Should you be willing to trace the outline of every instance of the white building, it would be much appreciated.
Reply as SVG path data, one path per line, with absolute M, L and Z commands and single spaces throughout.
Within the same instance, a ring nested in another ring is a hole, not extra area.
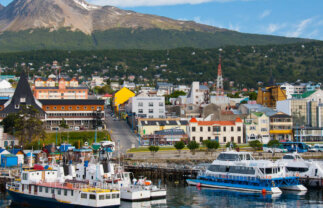
M 11 97 L 13 96 L 15 89 L 11 87 L 13 86 L 6 80 L 2 80 L 0 83 L 0 97 L 12 98 Z
M 125 87 L 131 90 L 135 90 L 136 86 L 136 84 L 132 82 L 124 81 L 123 85 L 121 86 L 124 87 Z
M 97 76 L 92 76 L 91 86 L 95 87 L 96 86 L 102 86 L 104 84 L 104 80 L 103 77 Z
M 295 94 L 295 89 L 294 85 L 290 84 L 286 82 L 284 83 L 281 85 L 280 84 L 281 89 L 286 91 L 286 93 L 287 99 L 291 99 L 293 94 Z
M 165 118 L 165 98 L 163 97 L 150 97 L 146 94 L 141 94 L 130 98 L 127 105 L 126 104 L 126 109 L 128 113 L 135 113 L 136 117 L 147 118 Z
M 207 95 L 208 97 L 209 88 L 203 85 L 200 85 L 199 82 L 193 82 L 190 90 L 187 96 L 187 103 L 185 104 L 195 104 L 197 105 L 206 103 L 206 99 L 208 99 Z

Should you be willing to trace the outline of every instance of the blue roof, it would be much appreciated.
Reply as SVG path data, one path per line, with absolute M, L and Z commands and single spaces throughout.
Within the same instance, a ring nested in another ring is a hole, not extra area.
M 74 152 L 92 152 L 92 149 L 73 149 Z
M 33 154 L 30 152 L 26 154 L 28 158 L 29 157 L 31 156 L 31 153 L 34 158 L 35 156 L 35 154 Z

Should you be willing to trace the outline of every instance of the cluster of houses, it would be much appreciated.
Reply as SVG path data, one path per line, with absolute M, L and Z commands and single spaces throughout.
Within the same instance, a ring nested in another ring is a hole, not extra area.
M 271 83 L 266 87 L 260 87 L 257 91 L 257 100 L 249 100 L 249 97 L 231 98 L 225 95 L 219 95 L 211 91 L 208 85 L 204 83 L 193 82 L 190 88 L 182 85 L 177 86 L 167 83 L 157 83 L 156 88 L 146 87 L 139 88 L 135 91 L 124 86 L 114 94 L 112 103 L 113 111 L 125 119 L 131 128 L 139 134 L 141 145 L 160 144 L 172 144 L 179 140 L 202 142 L 206 140 L 216 140 L 221 144 L 232 142 L 240 144 L 255 140 L 259 140 L 264 143 L 268 143 L 272 139 L 283 141 L 299 140 L 306 141 L 323 141 L 323 92 L 320 88 L 320 84 L 308 83 L 297 83 L 293 84 L 283 83 Z M 168 106 L 165 100 L 165 95 L 169 95 L 175 91 L 182 91 L 187 94 L 169 99 Z M 287 86 L 294 86 L 294 92 L 290 90 Z M 302 85 L 302 91 L 298 87 Z

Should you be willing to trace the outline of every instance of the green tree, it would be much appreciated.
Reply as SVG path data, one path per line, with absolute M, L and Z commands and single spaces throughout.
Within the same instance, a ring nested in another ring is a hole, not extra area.
M 195 141 L 191 141 L 187 144 L 187 148 L 190 149 L 191 153 L 194 155 L 195 155 L 195 151 L 199 148 L 199 143 L 198 143 Z
M 183 96 L 187 94 L 183 91 L 173 91 L 175 92 L 171 93 L 169 97 L 172 98 L 178 98 L 179 96 Z
M 159 151 L 159 146 L 149 146 L 149 148 L 148 148 L 151 153 L 153 156 L 154 158 L 155 154 L 156 153 Z
M 1 124 L 4 128 L 4 132 L 7 133 L 14 135 L 12 134 L 14 134 L 14 130 L 15 122 L 18 118 L 18 114 L 12 114 L 14 113 L 10 114 L 6 117 L 5 117 L 1 123 Z
M 227 148 L 233 147 L 231 148 L 236 149 L 238 147 L 236 143 L 234 142 L 227 142 L 226 145 Z
M 274 139 L 272 140 L 270 140 L 267 145 L 268 147 L 275 148 L 280 146 L 280 142 L 278 140 Z
M 174 145 L 174 146 L 178 151 L 180 155 L 182 149 L 185 147 L 185 143 L 182 141 L 178 141 L 180 142 L 176 142 Z
M 255 141 L 250 141 L 249 144 L 249 146 L 253 148 L 254 151 L 258 150 L 262 150 L 261 149 L 263 145 L 259 140 L 253 140 Z
M 215 150 L 219 148 L 220 145 L 218 141 L 208 140 L 204 140 L 206 141 L 203 141 L 204 146 L 207 148 L 207 152 L 210 152 L 211 154 L 212 157 L 212 154 Z

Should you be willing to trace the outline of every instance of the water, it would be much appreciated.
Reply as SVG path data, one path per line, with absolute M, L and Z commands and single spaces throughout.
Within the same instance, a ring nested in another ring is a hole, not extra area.
M 157 200 L 150 202 L 135 202 L 137 203 L 122 202 L 121 207 L 124 208 L 140 208 L 149 207 L 164 208 L 168 207 L 173 208 L 187 208 L 191 207 L 198 208 L 212 208 L 217 207 L 221 208 L 232 207 L 266 207 L 283 208 L 296 207 L 309 208 L 323 207 L 323 190 L 311 190 L 302 194 L 298 194 L 298 192 L 285 192 L 281 195 L 277 197 L 274 197 L 270 195 L 255 194 L 236 192 L 222 190 L 208 189 L 204 188 L 200 189 L 194 186 L 174 185 L 169 184 L 167 187 L 168 193 L 167 199 Z M 0 193 L 0 205 L 2 207 L 21 208 L 16 206 L 10 206 L 10 197 L 4 193 Z

